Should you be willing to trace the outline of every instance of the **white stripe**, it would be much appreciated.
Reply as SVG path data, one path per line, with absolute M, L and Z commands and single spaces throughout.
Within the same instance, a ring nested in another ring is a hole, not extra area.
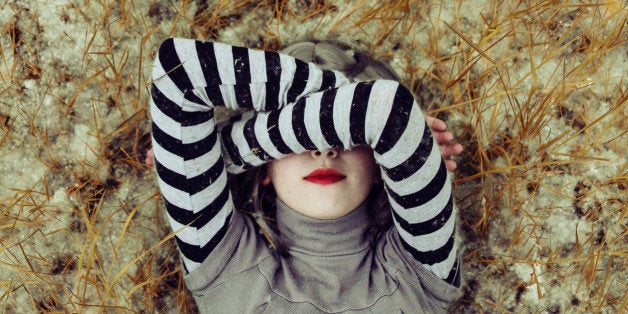
M 382 85 L 383 83 L 379 81 L 375 81 L 369 98 L 366 114 L 365 125 L 365 140 L 371 147 L 375 147 L 379 140 L 384 129 L 394 102 L 394 97 L 391 97 L 390 90 L 384 89 Z M 387 87 L 389 84 L 385 84 Z
M 178 89 L 178 88 L 166 73 L 159 63 L 153 70 L 153 83 L 158 90 L 167 98 L 172 102 L 178 105 L 182 103 L 184 99 L 184 95 L 182 91 Z M 155 62 L 158 63 L 158 61 Z
M 221 80 L 222 84 L 236 84 L 235 73 L 233 65 L 234 64 L 232 52 L 232 46 L 223 43 L 213 42 L 215 58 L 218 66 L 218 73 Z
M 264 83 L 254 83 L 250 85 L 250 89 L 253 106 L 255 111 L 261 111 L 265 110 L 266 104 L 266 84 Z
M 321 129 L 320 122 L 320 108 L 323 92 L 318 93 L 312 94 L 305 99 L 305 110 L 304 114 L 305 118 L 305 125 L 308 136 L 319 150 L 324 150 L 329 148 L 332 146 L 328 143 L 327 143 Z
M 197 268 L 201 265 L 201 263 L 197 263 L 192 261 L 188 259 L 183 255 L 181 253 L 181 258 L 186 267 L 189 272 L 191 272 Z
M 191 207 L 183 207 L 186 208 L 191 208 L 194 213 L 197 213 L 204 208 L 210 204 L 222 193 L 224 189 L 228 189 L 227 184 L 227 172 L 222 169 L 221 168 L 222 172 L 218 178 L 207 187 L 201 191 L 195 194 L 191 195 L 190 199 L 191 201 Z
M 207 84 L 205 80 L 199 58 L 197 52 L 194 40 L 178 38 L 176 38 L 173 40 L 176 53 L 182 63 L 182 65 L 194 88 L 201 86 L 206 86 Z
M 433 232 L 428 234 L 417 236 L 413 236 L 398 225 L 397 221 L 394 219 L 395 224 L 401 238 L 402 238 L 411 246 L 419 251 L 425 252 L 437 250 L 445 245 L 449 240 L 454 231 L 456 215 L 452 214 L 444 226 Z
M 268 80 L 266 73 L 266 69 L 265 52 L 261 50 L 248 49 L 249 61 L 250 70 L 251 74 L 251 83 L 267 82 Z
M 199 141 L 204 139 L 210 135 L 215 129 L 215 123 L 213 118 L 202 123 L 192 126 L 181 126 L 181 140 L 183 144 L 191 144 Z
M 322 82 L 322 71 L 316 66 L 312 63 L 307 63 L 308 67 L 308 78 L 304 90 L 301 94 L 299 98 L 317 91 L 320 89 Z
M 184 165 L 186 172 L 186 177 L 189 179 L 193 178 L 204 173 L 217 163 L 219 162 L 223 163 L 222 158 L 220 145 L 214 145 L 211 150 L 207 153 L 197 158 L 190 160 L 184 161 Z
M 191 92 L 198 97 L 208 106 L 212 108 L 218 105 L 219 104 L 213 104 L 209 98 L 206 92 L 206 89 L 204 88 L 198 88 L 191 91 Z M 208 110 L 206 107 L 205 110 Z
M 385 172 L 382 172 L 382 178 L 387 185 L 391 189 L 396 193 L 403 196 L 406 195 L 411 194 L 424 188 L 435 177 L 439 170 L 442 158 L 438 145 L 434 143 L 432 150 L 424 165 L 408 177 L 396 182 L 388 177 Z M 375 153 L 375 158 L 379 163 L 382 157 Z
M 281 69 L 280 80 L 279 99 L 279 107 L 285 106 L 287 103 L 287 93 L 293 81 L 296 70 L 296 66 L 295 59 L 289 56 L 283 54 L 279 54 Z
M 336 96 L 334 100 L 333 115 L 333 121 L 336 132 L 345 149 L 348 150 L 353 147 L 351 139 L 350 124 L 350 115 L 351 105 L 356 84 L 351 84 L 337 90 Z
M 451 185 L 448 177 L 443 187 L 434 198 L 422 205 L 411 208 L 405 208 L 401 206 L 390 197 L 388 198 L 391 206 L 399 216 L 411 223 L 417 223 L 424 222 L 433 218 L 440 213 L 440 212 L 448 203 L 451 196 Z
M 226 223 L 226 219 L 231 212 L 232 204 L 231 199 L 229 199 L 219 212 L 206 224 L 199 229 L 179 223 L 174 218 L 169 216 L 169 221 L 172 228 L 176 233 L 177 237 L 185 243 L 202 247 L 206 245 L 216 234 L 220 229 Z
M 238 99 L 236 96 L 235 89 L 233 85 L 227 85 L 223 84 L 217 87 L 220 90 L 222 97 L 225 108 L 226 107 L 233 110 L 239 109 Z
M 212 103 L 210 102 L 209 102 L 205 104 L 198 104 L 192 101 L 185 99 L 181 100 L 181 105 L 182 111 L 189 112 L 205 112 L 211 110 L 211 108 L 207 106 Z M 191 90 L 193 91 L 189 91 L 185 94 L 190 93 L 195 95 L 197 94 L 196 90 Z
M 154 155 L 155 160 L 163 166 L 171 171 L 172 171 L 181 175 L 185 175 L 185 170 L 183 158 L 180 156 L 170 152 L 164 148 L 161 147 L 153 138 L 152 143 Z
M 229 223 L 227 219 L 229 215 L 233 210 L 234 207 L 231 195 L 230 193 L 228 198 L 225 204 L 216 215 L 215 217 L 210 220 L 207 224 L 198 229 L 200 244 L 203 247 L 208 244 L 211 239 L 215 237 L 216 234 L 224 225 Z
M 254 126 L 255 132 L 258 142 L 264 151 L 272 157 L 272 158 L 277 159 L 283 157 L 284 155 L 278 151 L 276 147 L 273 144 L 269 136 L 269 130 L 267 130 L 267 125 L 268 117 L 269 113 L 259 113 Z
M 163 197 L 167 201 L 177 207 L 187 209 L 192 208 L 191 199 L 189 193 L 179 190 L 169 185 L 158 176 L 158 184 L 160 188 Z
M 287 106 L 280 112 L 278 123 L 280 132 L 282 138 L 286 144 L 293 152 L 298 154 L 307 151 L 298 141 L 294 132 L 292 124 L 292 117 L 293 105 Z
M 352 83 L 350 82 L 352 81 L 339 71 L 334 70 L 332 71 L 335 77 L 335 87 L 338 87 Z
M 174 138 L 179 139 L 180 137 L 181 127 L 179 123 L 164 113 L 155 105 L 152 100 L 150 100 L 151 104 L 150 110 L 151 112 L 151 117 L 153 121 L 158 127 L 161 131 L 165 133 Z

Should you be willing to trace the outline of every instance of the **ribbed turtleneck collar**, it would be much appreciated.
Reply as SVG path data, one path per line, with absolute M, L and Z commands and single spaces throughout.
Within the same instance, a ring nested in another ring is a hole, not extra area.
M 369 225 L 369 221 L 366 208 L 366 203 L 364 203 L 350 213 L 340 218 L 328 220 L 312 218 L 304 215 L 293 210 L 281 201 L 277 199 L 277 211 L 276 216 L 277 226 L 282 238 L 288 246 L 290 251 L 319 256 L 332 256 L 352 254 L 368 248 L 369 244 L 369 240 L 367 232 Z

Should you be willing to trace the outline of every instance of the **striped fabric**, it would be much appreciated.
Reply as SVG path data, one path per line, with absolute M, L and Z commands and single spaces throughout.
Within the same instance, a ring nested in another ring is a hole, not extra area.
M 227 184 L 227 172 L 238 173 L 288 154 L 333 147 L 347 149 L 360 145 L 370 146 L 381 169 L 383 179 L 393 211 L 394 222 L 404 246 L 413 257 L 441 278 L 451 282 L 457 273 L 457 243 L 455 239 L 455 207 L 452 200 L 451 183 L 439 150 L 411 93 L 399 82 L 384 80 L 354 83 L 338 72 L 321 70 L 316 66 L 279 53 L 255 50 L 218 43 L 200 42 L 187 39 L 168 39 L 161 46 L 154 65 L 151 107 L 153 122 L 153 144 L 160 189 L 187 269 L 191 271 L 201 263 L 224 236 L 233 211 L 233 205 Z M 251 109 L 218 131 L 213 116 L 214 106 Z

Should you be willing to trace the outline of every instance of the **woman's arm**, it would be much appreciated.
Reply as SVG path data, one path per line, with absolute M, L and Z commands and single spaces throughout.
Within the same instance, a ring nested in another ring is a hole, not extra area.
M 426 121 L 438 145 L 446 164 L 447 171 L 453 171 L 458 168 L 456 161 L 450 158 L 457 156 L 465 149 L 460 143 L 456 143 L 453 133 L 447 131 L 447 126 L 445 122 L 437 118 L 425 114 Z M 154 163 L 153 149 L 151 148 L 145 152 L 146 154 L 144 162 L 147 167 L 152 167 Z
M 150 106 L 152 119 L 152 142 L 159 185 L 163 196 L 168 216 L 181 252 L 185 267 L 191 271 L 204 261 L 217 244 L 225 235 L 233 210 L 233 204 L 227 184 L 227 174 L 224 168 L 221 146 L 213 114 L 214 106 L 226 106 L 230 108 L 251 108 L 255 110 L 277 109 L 310 93 L 348 83 L 347 79 L 339 72 L 323 71 L 312 65 L 278 53 L 261 51 L 217 43 L 202 42 L 186 39 L 167 39 L 160 47 L 154 64 Z
M 457 242 L 455 238 L 455 209 L 451 193 L 451 183 L 438 147 L 431 134 L 419 107 L 410 92 L 396 81 L 379 81 L 355 83 L 309 95 L 292 104 L 278 110 L 267 112 L 248 113 L 225 127 L 221 133 L 221 138 L 230 157 L 227 169 L 232 172 L 238 172 L 290 153 L 301 153 L 308 150 L 323 150 L 333 147 L 349 149 L 357 145 L 367 145 L 373 149 L 375 158 L 381 168 L 383 179 L 393 211 L 394 222 L 404 247 L 416 259 L 441 278 L 453 283 L 457 273 Z

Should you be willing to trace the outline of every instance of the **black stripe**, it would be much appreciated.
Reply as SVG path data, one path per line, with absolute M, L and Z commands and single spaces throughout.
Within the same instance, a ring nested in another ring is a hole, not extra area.
M 181 115 L 181 110 L 180 106 L 173 102 L 169 99 L 153 84 L 151 87 L 151 96 L 156 107 L 163 113 L 172 119 L 180 123 L 182 122 Z
M 232 46 L 233 64 L 234 72 L 235 74 L 236 84 L 250 84 L 251 80 L 250 64 L 249 60 L 248 49 L 243 47 Z
M 409 173 L 416 173 L 423 166 L 429 157 L 433 147 L 434 141 L 428 126 L 426 122 L 425 124 L 424 135 L 416 149 L 411 156 L 402 163 L 392 168 L 383 168 L 387 176 L 394 181 L 399 181 L 405 179 Z M 437 157 L 441 158 L 440 155 Z
M 152 123 L 152 136 L 154 141 L 158 143 L 161 147 L 170 152 L 174 154 L 178 154 L 181 150 L 182 144 L 181 140 L 172 137 L 164 132 L 156 125 L 154 121 Z
M 200 97 L 195 94 L 194 94 L 193 90 L 186 90 L 184 93 L 184 98 L 188 101 L 198 104 L 204 105 L 208 105 Z
M 218 133 L 218 129 L 214 129 L 209 135 L 202 139 L 196 142 L 182 145 L 179 155 L 183 157 L 184 161 L 192 160 L 202 156 L 210 151 L 216 145 Z
M 264 51 L 265 58 L 266 74 L 267 78 L 266 85 L 266 95 L 264 111 L 268 111 L 273 110 L 279 108 L 279 94 L 280 90 L 281 66 L 280 58 L 278 53 L 269 51 Z
M 209 187 L 209 186 L 217 181 L 221 174 L 225 171 L 223 162 L 220 157 L 217 162 L 212 165 L 208 170 L 199 175 L 192 178 L 187 178 L 188 185 L 187 192 L 193 195 L 198 193 Z
M 233 141 L 231 134 L 233 126 L 233 123 L 228 123 L 222 128 L 221 133 L 222 142 L 228 154 L 234 165 L 241 166 L 243 162 L 242 158 L 239 152 L 237 147 Z
M 219 106 L 225 106 L 225 104 L 221 90 L 218 86 L 208 86 L 204 88 L 207 96 L 209 100 L 212 104 L 214 107 Z
M 390 188 L 387 189 L 389 196 L 404 208 L 411 208 L 425 204 L 436 196 L 444 187 L 446 181 L 447 171 L 443 160 L 441 162 L 439 169 L 435 177 L 422 189 L 414 193 L 402 196 L 396 193 Z
M 309 137 L 305 124 L 305 98 L 301 98 L 293 107 L 292 114 L 292 127 L 296 138 L 301 145 L 307 150 L 316 150 L 317 148 L 314 144 Z
M 215 55 L 214 45 L 210 42 L 206 42 L 196 41 L 196 45 L 197 55 L 198 56 L 202 71 L 208 86 L 213 86 L 215 89 L 215 86 L 222 84 Z
M 451 197 L 447 204 L 440 213 L 433 218 L 424 222 L 418 223 L 413 224 L 404 219 L 395 211 L 393 211 L 393 215 L 399 226 L 404 230 L 414 236 L 418 236 L 427 234 L 432 233 L 439 229 L 443 227 L 450 218 L 452 214 L 453 210 L 453 201 Z
M 224 166 L 221 159 L 220 159 L 206 171 L 199 175 L 193 178 L 188 178 L 184 175 L 179 174 L 165 167 L 157 160 L 155 161 L 157 172 L 162 181 L 171 186 L 179 190 L 192 195 L 201 191 L 217 180 L 224 170 Z
M 432 265 L 446 260 L 453 248 L 454 242 L 454 237 L 455 233 L 454 231 L 445 245 L 435 250 L 431 251 L 419 251 L 415 248 L 408 244 L 403 238 L 399 237 L 404 248 L 419 262 L 426 265 Z
M 279 101 L 280 83 L 277 79 L 277 81 L 269 81 L 265 83 L 266 88 L 265 101 L 263 111 L 270 111 L 275 110 L 279 108 Z
M 175 48 L 174 39 L 171 38 L 164 41 L 160 47 L 158 55 L 161 66 L 176 86 L 182 91 L 191 90 L 193 86 L 183 67 Z M 155 78 L 157 81 L 159 78 Z
M 259 145 L 255 136 L 254 127 L 255 120 L 257 115 L 257 113 L 254 114 L 256 115 L 249 119 L 244 123 L 243 130 L 243 135 L 247 143 L 248 147 L 252 150 L 259 149 Z
M 206 122 L 214 118 L 213 109 L 209 108 L 208 107 L 208 111 L 196 111 L 192 112 L 186 111 L 180 111 L 181 119 L 181 126 L 185 126 L 185 127 L 198 125 Z
M 392 108 L 381 136 L 374 150 L 379 154 L 383 154 L 390 150 L 397 142 L 407 127 L 411 110 L 414 103 L 413 95 L 402 85 L 400 83 L 394 97 L 394 105 Z
M 234 90 L 238 108 L 251 109 L 253 108 L 253 101 L 250 88 L 252 87 L 248 84 L 239 84 L 234 86 Z
M 333 71 L 322 70 L 322 83 L 320 89 L 321 91 L 329 89 L 335 87 L 336 81 L 336 77 Z
M 253 108 L 253 103 L 250 88 L 251 77 L 249 56 L 247 48 L 239 47 L 232 47 L 233 60 L 233 64 L 236 82 L 234 88 L 236 100 L 239 108 L 245 108 L 249 109 Z
M 320 125 L 322 133 L 327 143 L 336 148 L 343 147 L 343 144 L 338 135 L 335 128 L 333 117 L 334 103 L 336 96 L 337 92 L 336 88 L 324 91 L 321 99 L 319 119 L 320 117 Z
M 187 189 L 188 188 L 187 184 L 187 180 L 185 176 L 177 173 L 163 166 L 159 161 L 160 160 L 155 160 L 155 164 L 156 168 L 159 178 L 167 184 L 176 189 L 182 191 L 188 192 Z
M 176 155 L 183 157 L 184 160 L 189 160 L 197 158 L 205 154 L 211 150 L 215 144 L 217 139 L 217 131 L 216 129 L 206 137 L 196 142 L 188 144 L 182 144 L 181 140 L 170 136 L 164 132 L 153 122 L 152 133 L 153 139 L 164 149 Z
M 445 280 L 447 282 L 457 287 L 460 287 L 461 282 L 459 274 L 460 274 L 459 259 L 458 261 L 457 257 L 452 268 L 448 276 Z
M 185 225 L 189 225 L 195 228 L 200 228 L 204 226 L 215 217 L 218 212 L 225 206 L 229 196 L 229 190 L 227 185 L 220 194 L 207 206 L 197 213 L 178 207 L 164 199 L 165 206 L 170 217 L 179 223 Z
M 373 84 L 373 82 L 361 82 L 356 85 L 354 90 L 350 113 L 350 132 L 353 143 L 358 144 L 366 145 L 365 134 L 365 124 L 367 107 Z
M 308 64 L 300 60 L 295 60 L 296 64 L 296 68 L 294 76 L 292 80 L 292 83 L 287 93 L 287 102 L 291 103 L 295 102 L 298 97 L 303 93 L 307 84 L 309 77 L 309 69 Z
M 281 64 L 280 59 L 278 53 L 270 51 L 265 51 L 265 62 L 266 68 L 267 82 L 279 81 L 281 77 Z
M 288 154 L 292 153 L 292 151 L 283 140 L 279 128 L 279 115 L 280 111 L 273 111 L 268 115 L 267 126 L 268 133 L 270 140 L 271 138 L 272 143 L 277 149 L 280 153 L 284 154 Z
M 226 222 L 208 243 L 203 247 L 188 244 L 180 240 L 179 237 L 175 236 L 178 245 L 181 252 L 185 257 L 194 262 L 198 263 L 202 263 L 207 257 L 215 248 L 225 235 L 229 226 L 229 222 L 231 218 L 232 214 L 228 215 Z
M 268 153 L 262 148 L 257 140 L 257 137 L 255 131 L 255 123 L 257 119 L 257 112 L 255 116 L 246 121 L 243 130 L 243 135 L 246 140 L 248 145 L 256 156 L 262 160 L 268 160 L 272 159 Z

